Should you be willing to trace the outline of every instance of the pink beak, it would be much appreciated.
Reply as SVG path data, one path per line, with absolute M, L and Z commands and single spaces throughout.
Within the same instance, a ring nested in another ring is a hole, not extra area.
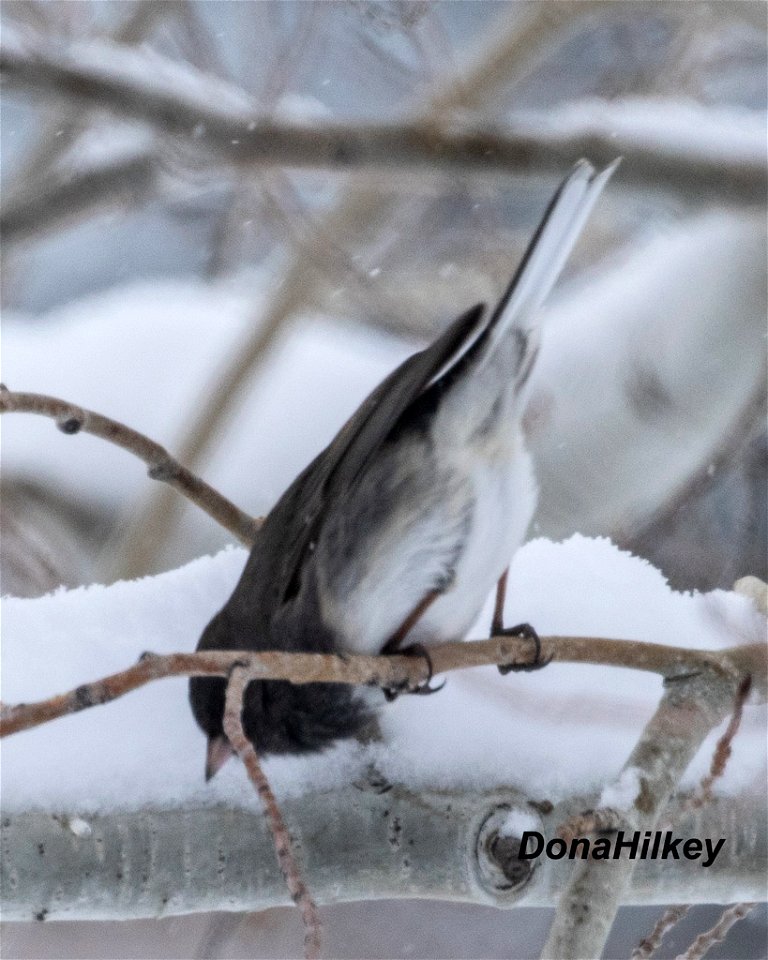
M 227 738 L 223 734 L 215 737 L 209 737 L 206 756 L 205 775 L 206 782 L 210 780 L 221 768 L 233 754 L 234 752 Z

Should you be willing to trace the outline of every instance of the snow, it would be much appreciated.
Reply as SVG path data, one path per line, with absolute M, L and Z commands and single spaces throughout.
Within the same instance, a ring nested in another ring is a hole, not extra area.
M 498 830 L 499 836 L 506 837 L 521 837 L 525 832 L 538 831 L 541 826 L 541 822 L 537 817 L 518 808 L 510 811 L 501 825 Z
M 657 676 L 623 669 L 552 664 L 538 673 L 502 676 L 492 667 L 451 674 L 443 692 L 428 698 L 404 696 L 380 709 L 383 741 L 365 748 L 353 741 L 308 758 L 270 757 L 264 765 L 279 796 L 299 795 L 358 778 L 371 761 L 390 781 L 406 781 L 415 788 L 480 788 L 511 784 L 538 800 L 597 790 L 616 777 L 662 692 Z M 188 710 L 185 679 L 157 681 L 110 704 L 88 710 L 3 740 L 3 803 L 5 810 L 45 809 L 83 818 L 106 809 L 222 803 L 256 808 L 258 804 L 239 764 L 231 761 L 208 786 L 203 781 L 204 738 Z M 160 653 L 193 649 L 202 628 L 227 597 L 244 565 L 245 550 L 231 548 L 164 574 L 141 580 L 58 592 L 36 600 L 6 598 L 3 607 L 3 701 L 11 703 L 46 697 L 130 665 L 147 649 Z M 720 591 L 697 596 L 672 592 L 656 569 L 605 541 L 576 536 L 561 544 L 536 539 L 516 553 L 510 571 L 506 622 L 532 621 L 542 634 L 580 634 L 642 639 L 711 649 L 764 636 L 764 621 L 748 598 Z M 748 705 L 725 777 L 716 788 L 730 793 L 741 790 L 765 777 L 765 709 Z M 709 767 L 716 731 L 691 765 L 686 782 L 693 786 Z M 469 636 L 486 636 L 491 609 L 489 605 Z
M 610 270 L 570 291 L 561 306 L 556 301 L 543 318 L 541 350 L 530 379 L 529 440 L 541 485 L 536 532 L 558 540 L 576 530 L 591 535 L 633 531 L 679 497 L 693 478 L 722 452 L 724 438 L 734 434 L 765 385 L 765 229 L 763 217 L 736 216 L 715 209 L 662 231 L 656 226 L 644 244 L 616 256 Z
M 622 771 L 617 781 L 609 784 L 603 789 L 598 805 L 600 807 L 608 807 L 620 811 L 630 810 L 634 804 L 640 792 L 640 782 L 638 768 L 630 767 Z
M 545 117 L 540 111 L 528 113 L 515 111 L 509 118 L 516 133 L 561 139 L 595 136 L 609 137 L 615 145 L 617 153 L 633 154 L 639 146 L 651 151 L 674 152 L 687 156 L 700 157 L 708 163 L 741 163 L 758 164 L 763 162 L 765 137 L 765 112 L 730 105 L 719 107 L 701 104 L 691 100 L 656 99 L 626 97 L 612 101 L 598 98 L 568 102 L 548 110 Z
M 275 119 L 283 122 L 312 124 L 319 120 L 332 121 L 333 114 L 329 107 L 315 97 L 305 94 L 300 94 L 293 91 L 289 91 L 282 94 L 275 106 L 274 111 Z
M 66 824 L 67 828 L 77 837 L 89 837 L 92 833 L 92 827 L 87 821 L 80 817 L 75 816 L 69 819 Z
M 59 160 L 59 167 L 65 172 L 75 173 L 85 169 L 97 169 L 131 159 L 150 155 L 154 144 L 154 134 L 139 122 L 119 120 L 105 118 L 92 121 L 88 127 L 76 139 Z

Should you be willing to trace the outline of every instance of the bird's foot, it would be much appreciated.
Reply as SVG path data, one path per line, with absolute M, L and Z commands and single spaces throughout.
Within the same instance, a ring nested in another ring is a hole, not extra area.
M 433 664 L 427 649 L 419 643 L 414 643 L 398 651 L 393 655 L 418 656 L 423 657 L 427 663 L 428 675 L 427 680 L 415 687 L 410 687 L 407 682 L 396 686 L 383 688 L 385 699 L 389 702 L 394 701 L 400 694 L 405 693 L 417 695 L 428 695 L 436 693 L 445 686 L 445 681 L 435 687 L 431 686 L 433 674 Z
M 543 658 L 541 654 L 541 640 L 535 629 L 529 623 L 522 623 L 510 628 L 494 627 L 491 634 L 496 635 L 518 637 L 530 640 L 534 643 L 534 655 L 533 660 L 527 663 L 517 664 L 499 665 L 498 670 L 503 675 L 513 672 L 530 672 L 541 669 L 551 662 L 552 656 Z

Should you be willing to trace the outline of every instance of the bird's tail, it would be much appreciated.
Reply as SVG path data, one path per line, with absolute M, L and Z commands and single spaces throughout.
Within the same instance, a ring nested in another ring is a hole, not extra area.
M 517 269 L 496 308 L 489 323 L 489 332 L 494 340 L 516 323 L 526 327 L 526 318 L 533 319 L 554 286 L 602 190 L 620 162 L 618 158 L 598 174 L 588 161 L 583 159 L 577 162 L 556 191 Z
M 556 191 L 519 265 L 502 297 L 477 338 L 466 351 L 466 359 L 482 364 L 485 357 L 492 356 L 498 342 L 513 330 L 519 331 L 517 338 L 520 344 L 519 361 L 514 375 L 520 380 L 525 380 L 537 351 L 536 319 L 539 309 L 555 284 L 602 190 L 620 162 L 616 160 L 599 173 L 586 159 L 577 162 Z

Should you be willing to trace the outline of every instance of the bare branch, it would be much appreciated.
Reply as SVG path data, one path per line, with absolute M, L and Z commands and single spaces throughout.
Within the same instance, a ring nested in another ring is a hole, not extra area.
M 642 939 L 631 955 L 630 960 L 649 960 L 661 944 L 667 932 L 671 929 L 685 916 L 689 909 L 687 904 L 673 906 L 666 909 L 648 936 Z
M 701 960 L 712 946 L 723 941 L 731 927 L 746 916 L 758 903 L 739 903 L 726 909 L 715 926 L 697 937 L 685 953 L 677 956 L 676 960 Z
M 300 911 L 305 930 L 305 957 L 309 960 L 315 960 L 319 955 L 321 944 L 321 925 L 317 907 L 303 879 L 294 855 L 290 836 L 270 784 L 264 773 L 255 750 L 244 731 L 241 719 L 244 693 L 251 678 L 247 669 L 235 665 L 229 676 L 227 687 L 223 725 L 226 736 L 243 763 L 250 779 L 262 802 L 274 842 L 277 859 L 291 897 Z
M 12 199 L 4 203 L 0 221 L 0 230 L 5 241 L 12 241 L 56 224 L 61 220 L 84 212 L 100 204 L 142 199 L 152 182 L 151 157 L 136 157 L 114 162 L 96 170 L 80 172 L 73 177 L 63 177 L 54 167 L 87 128 L 89 121 L 77 104 L 73 104 L 67 113 L 57 110 L 54 116 L 45 121 L 35 144 L 26 154 L 13 183 L 4 193 Z M 187 5 L 181 0 L 168 0 L 160 4 L 150 0 L 135 0 L 126 18 L 118 24 L 111 39 L 125 46 L 139 44 L 150 34 L 157 21 L 166 18 L 186 19 Z
M 4 705 L 0 717 L 0 736 L 6 736 L 81 710 L 112 701 L 152 681 L 171 676 L 227 676 L 234 666 L 246 668 L 250 680 L 288 680 L 294 683 L 340 683 L 414 689 L 428 680 L 429 669 L 423 657 L 397 655 L 377 656 L 294 653 L 275 651 L 256 653 L 245 651 L 209 651 L 163 655 L 145 654 L 135 666 L 34 704 Z M 541 638 L 541 657 L 566 662 L 624 667 L 658 673 L 668 679 L 702 673 L 738 685 L 746 674 L 754 676 L 764 675 L 768 651 L 762 643 L 713 652 L 642 642 L 600 638 L 551 636 Z M 430 657 L 435 675 L 471 667 L 524 665 L 530 662 L 530 642 L 523 638 L 503 636 L 486 640 L 446 643 L 430 647 Z M 765 685 L 759 691 L 760 700 L 765 700 Z
M 18 412 L 38 414 L 55 420 L 58 427 L 65 434 L 87 433 L 105 439 L 140 458 L 147 464 L 149 477 L 167 483 L 194 503 L 248 547 L 252 544 L 259 522 L 242 511 L 171 456 L 165 448 L 138 432 L 117 421 L 59 399 L 41 394 L 13 392 L 4 387 L 0 391 L 0 413 Z
M 724 706 L 722 700 L 727 688 L 716 682 L 711 689 L 708 684 L 696 691 L 697 674 L 668 679 L 668 689 L 659 708 L 623 771 L 631 771 L 638 785 L 637 795 L 628 811 L 600 807 L 570 819 L 558 829 L 558 835 L 569 842 L 575 837 L 606 830 L 619 831 L 653 828 L 668 798 L 704 736 L 720 721 Z M 614 868 L 619 878 L 597 868 L 584 868 L 581 877 L 570 885 L 570 902 L 564 894 L 548 944 L 549 950 L 557 944 L 566 951 L 555 956 L 574 957 L 589 955 L 589 947 L 599 954 L 621 900 L 613 894 L 605 900 L 606 883 L 629 885 L 633 864 L 627 859 L 624 869 Z M 715 750 L 710 771 L 697 792 L 676 811 L 678 817 L 712 802 L 711 784 L 723 773 L 731 752 L 731 745 L 740 725 L 744 705 L 751 687 L 751 675 L 741 680 L 735 693 L 735 705 L 731 719 Z M 650 935 L 634 952 L 635 959 L 651 956 L 667 930 L 682 916 L 687 908 L 678 907 L 664 914 Z M 699 953 L 694 951 L 695 943 L 684 960 L 698 960 L 717 939 L 709 939 L 710 931 L 702 942 L 707 946 Z M 691 693 L 679 695 L 679 690 L 690 684 L 694 685 Z M 586 924 L 584 918 L 590 910 L 592 919 Z M 588 899 L 597 893 L 598 900 Z
M 420 120 L 398 124 L 279 123 L 265 117 L 259 105 L 242 90 L 206 74 L 147 51 L 138 51 L 103 41 L 74 44 L 63 53 L 28 35 L 6 37 L 0 60 L 5 78 L 28 89 L 76 98 L 149 123 L 167 133 L 180 135 L 234 165 L 276 165 L 346 171 L 363 168 L 390 170 L 412 169 L 476 171 L 558 176 L 578 156 L 588 156 L 600 166 L 614 160 L 620 148 L 625 154 L 622 181 L 636 185 L 665 187 L 693 198 L 717 196 L 743 202 L 757 202 L 765 196 L 764 158 L 760 147 L 753 156 L 730 157 L 683 149 L 660 137 L 618 141 L 612 133 L 587 128 L 560 134 L 553 130 L 525 131 L 482 129 L 454 122 L 451 128 Z
M 49 230 L 71 219 L 104 205 L 137 203 L 147 195 L 155 180 L 155 163 L 152 157 L 145 155 L 118 160 L 95 169 L 82 172 L 72 176 L 46 178 L 34 183 L 34 189 L 27 189 L 19 196 L 3 205 L 0 215 L 0 228 L 4 241 L 13 242 L 44 230 Z

